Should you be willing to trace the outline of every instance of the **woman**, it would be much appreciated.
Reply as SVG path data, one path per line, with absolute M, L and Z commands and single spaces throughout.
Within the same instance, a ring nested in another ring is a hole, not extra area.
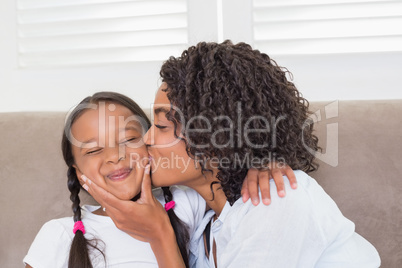
M 199 267 L 379 267 L 380 259 L 374 247 L 354 231 L 354 224 L 343 216 L 334 202 L 314 180 L 305 173 L 315 170 L 314 156 L 309 151 L 318 149 L 318 139 L 313 134 L 313 126 L 308 118 L 308 103 L 301 95 L 293 84 L 287 80 L 285 71 L 266 55 L 243 43 L 233 45 L 229 40 L 221 44 L 213 43 L 200 43 L 184 51 L 179 58 L 172 57 L 163 64 L 160 72 L 163 83 L 156 95 L 154 111 L 155 121 L 144 139 L 151 157 L 152 179 L 155 186 L 184 185 L 197 191 L 204 198 L 209 209 L 190 242 L 190 265 Z M 273 161 L 289 165 L 294 169 L 298 183 L 298 190 L 289 192 L 286 199 L 279 199 L 274 194 L 271 206 L 253 206 L 240 200 L 242 180 L 249 168 L 265 166 Z M 93 183 L 88 190 L 104 205 L 124 209 L 126 205 Z M 169 158 L 192 162 L 186 169 L 159 170 L 155 163 Z M 136 226 L 131 224 L 129 215 L 120 219 L 124 230 L 135 232 Z

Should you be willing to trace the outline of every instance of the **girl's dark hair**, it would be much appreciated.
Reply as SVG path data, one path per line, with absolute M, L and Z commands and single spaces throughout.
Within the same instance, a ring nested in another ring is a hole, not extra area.
M 228 200 L 232 204 L 239 198 L 242 184 L 249 167 L 265 167 L 270 161 L 283 162 L 293 168 L 309 172 L 315 170 L 318 165 L 314 162 L 315 156 L 311 152 L 318 150 L 318 139 L 313 133 L 313 126 L 308 109 L 309 103 L 286 77 L 287 69 L 279 67 L 268 55 L 252 49 L 250 45 L 243 43 L 233 44 L 227 40 L 221 44 L 202 42 L 185 50 L 180 57 L 170 57 L 161 67 L 160 76 L 167 85 L 166 92 L 172 108 L 166 117 L 174 123 L 176 130 L 178 123 L 182 124 L 188 155 L 203 163 L 202 172 L 208 170 L 208 161 L 212 158 L 225 161 L 218 161 L 218 172 L 217 177 Z
M 82 188 L 77 177 L 75 168 L 73 166 L 75 162 L 73 157 L 70 133 L 73 124 L 84 111 L 90 109 L 91 105 L 103 102 L 110 102 L 115 104 L 119 104 L 129 109 L 135 115 L 139 116 L 144 132 L 147 131 L 151 124 L 148 118 L 144 112 L 133 100 L 126 96 L 115 92 L 99 92 L 91 96 L 85 98 L 70 112 L 66 120 L 61 143 L 63 156 L 64 160 L 68 167 L 67 175 L 68 179 L 67 184 L 70 191 L 70 199 L 73 203 L 72 206 L 74 222 L 81 221 L 81 211 L 79 193 Z M 96 249 L 104 256 L 102 250 L 98 248 L 96 240 L 87 240 L 84 236 L 82 232 L 78 230 L 75 235 L 71 245 L 68 268 L 92 268 L 90 254 L 90 248 Z M 189 240 L 189 235 L 187 227 L 175 214 L 172 208 L 168 213 L 170 220 L 176 235 L 176 239 L 184 261 L 188 268 L 188 256 L 187 247 Z M 172 196 L 169 187 L 163 187 L 165 201 L 168 202 L 172 200 Z

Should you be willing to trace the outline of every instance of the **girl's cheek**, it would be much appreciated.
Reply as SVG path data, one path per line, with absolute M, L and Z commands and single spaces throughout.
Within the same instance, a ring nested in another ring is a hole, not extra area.
M 132 149 L 127 151 L 131 157 L 138 156 L 142 158 L 147 158 L 148 156 L 148 151 L 146 146 L 142 146 L 138 148 L 134 148 Z
M 92 157 L 83 157 L 77 164 L 81 171 L 87 176 L 91 174 L 92 175 L 98 174 L 97 173 L 97 172 L 101 167 L 102 159 L 99 159 L 101 158 L 94 156 L 90 156 Z

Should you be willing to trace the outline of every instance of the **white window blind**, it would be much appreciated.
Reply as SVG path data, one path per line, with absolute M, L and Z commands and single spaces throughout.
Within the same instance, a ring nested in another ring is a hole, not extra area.
M 261 50 L 271 54 L 281 55 L 346 53 L 402 51 L 402 1 L 397 0 L 391 1 L 369 0 L 262 0 L 253 0 L 253 23 L 254 45 Z
M 187 8 L 186 0 L 147 0 L 143 1 L 135 0 L 18 0 L 18 42 L 19 64 L 21 68 L 74 65 L 133 62 L 163 60 L 170 55 L 177 55 L 188 45 Z

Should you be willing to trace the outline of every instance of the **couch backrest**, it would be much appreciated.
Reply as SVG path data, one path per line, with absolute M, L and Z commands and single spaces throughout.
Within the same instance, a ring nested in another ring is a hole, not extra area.
M 355 222 L 357 232 L 370 241 L 379 251 L 384 267 L 398 267 L 402 262 L 402 180 L 402 123 L 402 100 L 396 101 L 347 101 L 336 103 L 312 103 L 312 111 L 320 110 L 321 120 L 316 126 L 321 146 L 328 151 L 321 158 L 319 170 L 311 174 L 335 200 L 345 216 Z M 48 220 L 71 215 L 71 204 L 66 184 L 66 168 L 61 155 L 60 143 L 65 113 L 25 113 L 0 113 L 0 201 L 2 212 L 0 219 L 0 267 L 23 267 L 22 260 L 40 227 Z M 90 197 L 81 194 L 84 203 L 95 203 Z M 337 128 L 338 134 L 331 136 Z

